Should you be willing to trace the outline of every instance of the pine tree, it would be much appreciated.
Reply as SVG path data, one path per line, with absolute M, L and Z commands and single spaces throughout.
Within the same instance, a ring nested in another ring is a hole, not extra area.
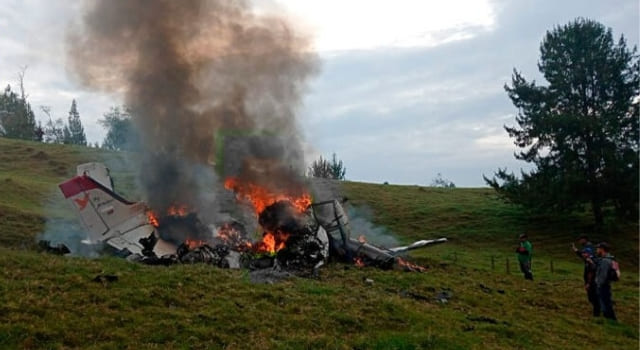
M 324 178 L 342 180 L 345 178 L 346 170 L 342 161 L 337 159 L 336 153 L 333 153 L 331 161 L 320 156 L 319 159 L 314 161 L 308 169 L 308 177 Z
M 62 139 L 64 144 L 73 144 L 73 140 L 72 135 L 68 126 L 69 125 L 64 125 L 62 131 Z
M 538 67 L 549 85 L 543 86 L 528 81 L 514 69 L 511 86 L 504 86 L 514 105 L 518 108 L 517 127 L 504 127 L 517 146 L 523 149 L 515 158 L 534 164 L 536 169 L 519 177 L 500 169 L 494 178 L 485 181 L 508 199 L 534 209 L 549 211 L 570 210 L 589 202 L 596 225 L 603 224 L 603 207 L 613 205 L 619 214 L 638 216 L 638 155 L 639 143 L 638 104 L 633 102 L 640 93 L 640 78 L 638 57 L 635 48 L 628 50 L 623 36 L 615 43 L 611 30 L 592 20 L 578 19 L 568 24 L 555 28 L 547 33 L 540 47 L 541 57 Z
M 330 163 L 325 159 L 321 156 L 316 160 L 308 167 L 308 176 L 318 178 L 332 178 L 331 167 Z
M 79 113 L 77 109 L 77 105 L 75 99 L 72 102 L 71 107 L 69 112 L 68 123 L 68 128 L 65 128 L 65 143 L 72 144 L 83 145 L 87 144 L 85 132 L 81 122 Z
M 346 173 L 346 167 L 344 167 L 343 161 L 337 159 L 336 153 L 334 153 L 333 152 L 331 164 L 330 162 L 331 175 L 333 179 L 344 180 Z

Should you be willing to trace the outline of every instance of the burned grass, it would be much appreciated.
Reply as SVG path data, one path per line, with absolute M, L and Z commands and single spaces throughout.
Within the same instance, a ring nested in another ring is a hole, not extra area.
M 204 265 L 146 266 L 111 257 L 92 259 L 53 256 L 31 250 L 35 234 L 42 228 L 48 191 L 65 178 L 52 170 L 61 165 L 72 171 L 79 162 L 113 157 L 116 185 L 132 189 L 132 176 L 115 156 L 88 149 L 0 139 L 1 156 L 10 160 L 0 163 L 0 180 L 11 178 L 12 186 L 0 186 L 0 334 L 0 348 L 165 348 L 290 349 L 311 348 L 334 349 L 570 349 L 595 348 L 638 349 L 638 292 L 637 261 L 627 257 L 637 256 L 637 228 L 620 229 L 612 238 L 622 260 L 623 278 L 612 287 L 620 323 L 614 324 L 589 317 L 589 306 L 581 286 L 581 264 L 566 247 L 577 231 L 589 226 L 587 217 L 579 216 L 564 221 L 535 218 L 498 200 L 489 189 L 440 189 L 348 183 L 344 185 L 352 202 L 370 207 L 377 224 L 390 228 L 401 241 L 448 236 L 452 241 L 417 252 L 411 257 L 429 268 L 426 273 L 409 273 L 331 264 L 321 269 L 319 279 L 288 278 L 274 284 L 253 284 L 248 271 L 219 269 Z M 534 246 L 534 282 L 522 280 L 513 260 L 512 240 L 522 229 L 530 233 Z M 60 217 L 71 216 L 62 202 L 51 201 Z M 48 155 L 46 160 L 29 157 L 41 151 Z M 505 260 L 512 258 L 510 274 L 505 272 Z M 556 270 L 548 270 L 551 259 Z

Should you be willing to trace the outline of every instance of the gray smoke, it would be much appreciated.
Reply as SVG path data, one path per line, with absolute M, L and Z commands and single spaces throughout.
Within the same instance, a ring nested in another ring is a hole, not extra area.
M 396 246 L 400 244 L 392 232 L 384 227 L 378 226 L 372 223 L 373 219 L 373 212 L 368 206 L 347 206 L 347 214 L 349 217 L 351 230 L 355 237 L 352 238 L 359 238 L 359 236 L 364 236 L 366 242 L 377 246 L 389 248 Z
M 362 235 L 367 242 L 378 246 L 390 248 L 399 245 L 399 242 L 391 231 L 383 227 L 373 224 L 373 213 L 371 209 L 365 205 L 355 206 L 349 200 L 343 204 L 349 218 L 349 225 L 351 229 L 352 238 L 357 239 Z M 313 178 L 310 183 L 315 202 L 319 202 L 330 201 L 334 199 L 340 200 L 345 198 L 341 186 L 341 181 L 329 179 Z
M 307 80 L 315 70 L 317 58 L 310 50 L 309 39 L 295 31 L 285 17 L 257 15 L 247 1 L 159 0 L 115 1 L 111 0 L 88 1 L 82 23 L 70 31 L 67 42 L 69 70 L 88 89 L 124 95 L 124 103 L 131 109 L 134 123 L 141 135 L 142 157 L 140 164 L 140 181 L 145 199 L 151 207 L 161 212 L 177 202 L 198 209 L 212 204 L 202 204 L 203 190 L 216 192 L 221 186 L 212 171 L 203 178 L 203 168 L 211 169 L 214 164 L 225 177 L 232 176 L 252 181 L 276 191 L 296 193 L 301 191 L 300 175 L 304 173 L 302 145 L 296 114 Z

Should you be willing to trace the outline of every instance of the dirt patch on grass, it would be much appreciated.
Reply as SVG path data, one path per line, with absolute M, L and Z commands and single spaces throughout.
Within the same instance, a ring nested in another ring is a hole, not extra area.
M 65 176 L 69 174 L 69 167 L 68 167 L 63 163 L 59 161 L 53 160 L 49 160 L 47 163 L 49 166 L 50 171 L 56 175 L 61 176 Z
M 32 155 L 31 158 L 41 160 L 47 160 L 49 159 L 49 155 L 46 153 L 42 151 L 38 151 L 38 152 Z
M 68 170 L 66 166 L 60 165 L 54 169 L 54 173 L 59 176 L 64 176 L 68 174 Z

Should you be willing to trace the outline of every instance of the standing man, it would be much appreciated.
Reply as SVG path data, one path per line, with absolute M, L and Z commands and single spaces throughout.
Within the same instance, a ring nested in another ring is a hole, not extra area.
M 575 244 L 571 244 L 572 249 L 577 256 L 584 260 L 584 269 L 583 273 L 584 287 L 587 292 L 588 300 L 592 304 L 593 312 L 593 316 L 596 317 L 600 315 L 600 302 L 597 293 L 597 287 L 595 281 L 594 282 L 596 271 L 595 264 L 590 264 L 588 260 L 594 261 L 594 253 L 595 253 L 593 245 L 588 239 L 587 235 L 580 235 L 577 240 L 581 247 L 580 249 L 576 248 Z
M 597 288 L 597 293 L 601 309 L 604 317 L 616 321 L 616 316 L 613 308 L 611 288 L 611 281 L 617 281 L 620 274 L 618 264 L 610 253 L 610 248 L 609 244 L 605 242 L 601 242 L 596 247 L 596 253 L 597 259 L 595 262 L 596 272 L 595 277 L 595 281 Z
M 528 236 L 524 233 L 519 236 L 519 245 L 516 251 L 521 271 L 523 272 L 525 279 L 533 280 L 533 277 L 531 269 L 532 245 L 528 240 Z

